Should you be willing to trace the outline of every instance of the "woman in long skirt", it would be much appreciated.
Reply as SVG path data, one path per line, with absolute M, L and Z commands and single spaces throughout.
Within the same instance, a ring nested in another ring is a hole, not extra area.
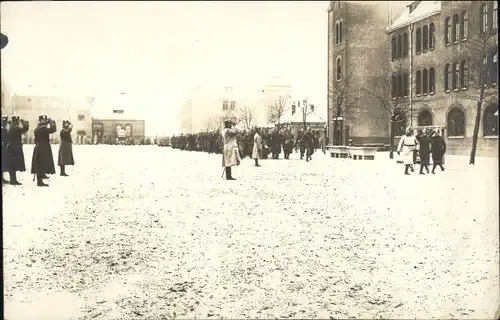
M 63 123 L 63 127 L 60 133 L 60 137 L 61 141 L 59 149 L 58 164 L 60 168 L 60 176 L 68 176 L 65 171 L 65 165 L 74 165 L 74 159 L 72 149 L 72 139 L 71 134 L 73 126 L 70 122 L 65 120 Z

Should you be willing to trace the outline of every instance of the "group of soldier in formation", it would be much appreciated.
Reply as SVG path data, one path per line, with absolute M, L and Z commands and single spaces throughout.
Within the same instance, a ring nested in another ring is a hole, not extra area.
M 17 116 L 13 116 L 9 122 L 8 117 L 2 117 L 2 133 L 1 137 L 2 151 L 2 184 L 7 183 L 11 185 L 21 185 L 17 178 L 17 172 L 25 172 L 26 170 L 22 140 L 22 135 L 29 130 L 29 123 L 21 119 Z M 34 130 L 35 146 L 33 152 L 31 166 L 31 172 L 36 178 L 37 186 L 42 187 L 49 186 L 43 181 L 49 178 L 48 175 L 56 173 L 50 139 L 50 134 L 57 132 L 56 122 L 44 115 L 39 115 L 38 124 Z M 72 149 L 72 139 L 71 134 L 73 126 L 70 122 L 65 120 L 62 124 L 62 128 L 60 132 L 60 138 L 61 142 L 59 147 L 58 162 L 61 176 L 68 176 L 65 170 L 65 166 L 70 165 L 74 165 L 74 161 Z M 9 172 L 9 181 L 4 178 L 4 172 Z
M 409 171 L 414 172 L 414 167 L 417 162 L 417 157 L 420 158 L 420 169 L 419 174 L 424 175 L 424 168 L 427 174 L 429 173 L 430 156 L 432 155 L 433 165 L 431 173 L 435 175 L 435 169 L 439 166 L 442 172 L 445 170 L 443 163 L 444 155 L 446 151 L 446 143 L 443 137 L 435 130 L 419 130 L 418 134 L 414 136 L 412 128 L 408 128 L 404 136 L 402 136 L 398 145 L 397 151 L 400 156 L 405 168 L 404 175 L 410 175 Z
M 270 132 L 264 128 L 255 128 L 248 130 L 238 128 L 236 124 L 230 120 L 224 121 L 224 128 L 220 131 L 214 131 L 195 134 L 191 134 L 171 137 L 170 142 L 172 148 L 176 149 L 192 151 L 201 151 L 211 153 L 220 153 L 223 157 L 222 164 L 225 169 L 225 175 L 227 180 L 235 180 L 232 176 L 231 167 L 239 165 L 243 157 L 251 157 L 255 162 L 255 167 L 260 167 L 259 159 L 266 159 L 270 156 L 274 159 L 278 159 L 283 150 L 285 160 L 288 159 L 293 152 L 294 148 L 300 150 L 300 159 L 304 159 L 308 161 L 312 160 L 312 156 L 319 145 L 319 139 L 318 135 L 313 134 L 309 127 L 305 132 L 300 131 L 296 138 L 289 128 L 284 130 L 275 129 Z

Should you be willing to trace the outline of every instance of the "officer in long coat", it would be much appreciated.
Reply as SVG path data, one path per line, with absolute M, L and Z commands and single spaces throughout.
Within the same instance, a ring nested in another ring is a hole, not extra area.
M 17 179 L 16 172 L 18 171 L 22 172 L 26 171 L 25 162 L 22 144 L 22 135 L 29 130 L 29 123 L 23 120 L 20 120 L 18 116 L 13 116 L 11 120 L 11 125 L 9 129 L 8 136 L 8 142 L 6 150 L 6 159 L 8 164 L 8 168 L 10 177 L 10 184 L 13 185 L 22 185 Z
M 65 171 L 65 165 L 75 165 L 72 149 L 72 139 L 71 134 L 73 126 L 70 122 L 65 120 L 63 123 L 63 127 L 60 132 L 60 136 L 61 142 L 59 147 L 58 160 L 58 165 L 60 168 L 60 176 L 68 176 Z
M 418 142 L 419 148 L 420 165 L 420 169 L 419 174 L 423 175 L 424 174 L 423 169 L 425 168 L 426 172 L 429 173 L 429 169 L 428 167 L 430 160 L 430 139 L 429 139 L 427 130 L 424 132 L 420 131 L 418 135 L 416 137 Z
M 284 136 L 283 143 L 284 158 L 288 160 L 290 155 L 293 151 L 294 141 L 294 137 L 290 130 L 287 130 Z
M 433 162 L 432 174 L 435 174 L 435 170 L 438 165 L 441 169 L 441 171 L 444 171 L 445 169 L 443 165 L 443 158 L 446 151 L 446 143 L 443 137 L 438 134 L 437 131 L 433 131 L 431 135 L 430 141 L 431 145 L 431 151 Z
M 262 151 L 262 138 L 259 133 L 260 130 L 257 127 L 255 134 L 253 138 L 253 143 L 252 158 L 254 159 L 256 168 L 257 167 L 260 167 L 260 164 L 258 162 L 258 161 L 261 157 Z
M 49 119 L 44 114 L 39 117 L 39 123 L 37 127 L 34 131 L 35 141 L 35 147 L 33 151 L 31 173 L 36 175 L 37 181 L 37 186 L 44 187 L 42 186 L 49 186 L 43 182 L 43 180 L 47 174 L 54 174 L 55 170 L 54 161 L 50 141 L 50 134 L 51 134 L 57 131 L 55 122 Z
M 300 131 L 299 131 L 295 145 L 297 148 L 297 144 L 298 145 L 300 153 L 300 159 L 302 160 L 304 156 L 305 152 L 305 147 L 304 134 L 302 130 Z
M 274 159 L 278 159 L 281 152 L 281 147 L 282 149 L 281 142 L 282 144 L 281 134 L 280 134 L 278 129 L 276 128 L 271 135 L 271 148 L 272 158 Z
M 312 155 L 314 152 L 315 142 L 314 137 L 312 133 L 310 128 L 308 128 L 306 132 L 303 136 L 302 139 L 306 150 L 306 161 L 312 160 Z
M 239 166 L 241 162 L 241 158 L 239 153 L 237 141 L 236 137 L 239 132 L 230 119 L 229 120 L 224 121 L 224 128 L 221 132 L 223 142 L 222 159 L 222 165 L 225 169 L 226 180 L 237 180 L 232 177 L 232 166 Z
M 413 160 L 414 150 L 417 148 L 418 142 L 415 137 L 414 137 L 410 128 L 407 128 L 405 136 L 402 136 L 398 145 L 398 150 L 397 148 L 398 155 L 401 155 L 405 168 L 404 174 L 407 175 L 411 174 L 407 171 L 411 168 L 413 173 L 414 158 Z
M 8 131 L 9 133 L 10 124 L 8 120 L 8 117 L 2 117 L 1 138 L 1 147 L 2 147 L 1 151 L 2 179 L 2 183 L 6 183 L 10 182 L 6 180 L 3 176 L 4 172 L 8 172 L 7 150 L 7 146 L 9 141 L 9 136 Z

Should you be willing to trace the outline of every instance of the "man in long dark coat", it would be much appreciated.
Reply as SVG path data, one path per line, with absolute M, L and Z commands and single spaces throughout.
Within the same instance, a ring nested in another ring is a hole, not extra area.
M 285 159 L 289 159 L 290 154 L 293 152 L 294 141 L 294 137 L 290 130 L 287 130 L 284 136 L 283 143 L 284 157 Z
M 58 165 L 60 168 L 60 176 L 68 176 L 65 171 L 65 165 L 75 165 L 72 149 L 72 139 L 71 134 L 73 126 L 69 121 L 63 121 L 63 127 L 60 133 L 60 137 L 61 141 L 59 149 L 58 160 Z
M 18 171 L 22 172 L 26 171 L 25 162 L 22 144 L 22 135 L 29 130 L 29 123 L 23 120 L 20 120 L 18 116 L 13 116 L 11 121 L 11 125 L 8 133 L 9 139 L 6 150 L 7 155 L 6 156 L 8 164 L 8 168 L 10 179 L 10 184 L 13 185 L 22 185 L 17 179 L 16 172 Z
M 297 144 L 298 145 L 300 153 L 300 159 L 302 160 L 304 156 L 306 147 L 305 148 L 304 134 L 302 130 L 300 131 L 299 131 L 295 145 L 297 148 Z
M 426 172 L 429 173 L 429 169 L 428 167 L 430 159 L 430 142 L 427 131 L 424 133 L 420 131 L 416 137 L 418 142 L 419 148 L 420 166 L 420 170 L 419 174 L 423 175 L 424 174 L 423 169 L 425 168 Z
M 308 128 L 306 133 L 303 136 L 303 142 L 305 146 L 306 152 L 306 161 L 312 160 L 312 155 L 314 152 L 314 137 L 312 133 L 310 128 Z
M 439 135 L 438 135 L 436 131 L 433 131 L 431 135 L 430 144 L 431 142 L 431 151 L 433 162 L 432 174 L 435 174 L 435 170 L 438 165 L 441 169 L 442 172 L 446 169 L 443 166 L 443 158 L 446 151 L 446 143 L 444 139 L 444 138 Z
M 50 141 L 50 134 L 56 132 L 56 126 L 55 122 L 49 119 L 44 114 L 39 117 L 39 123 L 37 127 L 34 131 L 35 141 L 35 146 L 32 159 L 31 173 L 36 175 L 37 181 L 37 186 L 49 186 L 43 182 L 43 180 L 47 174 L 54 174 L 55 170 L 54 161 Z
M 8 135 L 10 125 L 8 119 L 8 117 L 2 117 L 1 138 L 1 147 L 2 147 L 1 151 L 2 169 L 2 183 L 8 183 L 8 182 L 4 177 L 4 172 L 8 172 L 7 148 L 7 147 L 9 140 L 9 133 Z
M 281 144 L 282 142 L 281 135 L 278 130 L 279 129 L 275 129 L 271 135 L 271 148 L 272 158 L 274 159 L 278 159 L 281 152 Z

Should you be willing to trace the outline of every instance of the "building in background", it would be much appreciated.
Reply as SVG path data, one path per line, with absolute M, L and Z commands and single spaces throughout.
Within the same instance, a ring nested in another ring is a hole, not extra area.
M 389 143 L 389 123 L 385 110 L 364 91 L 374 86 L 379 75 L 385 72 L 389 55 L 389 42 L 386 32 L 388 21 L 388 10 L 381 9 L 379 2 L 331 1 L 328 10 L 328 45 L 327 110 L 328 132 L 330 144 L 346 144 L 351 138 L 354 144 L 377 143 Z
M 403 87 L 394 94 L 403 93 L 404 97 L 412 106 L 411 112 L 404 120 L 406 125 L 425 127 L 432 126 L 441 129 L 447 142 L 447 153 L 465 155 L 470 153 L 472 146 L 472 139 L 476 115 L 478 91 L 478 74 L 484 70 L 484 86 L 489 98 L 482 108 L 483 115 L 481 119 L 477 150 L 477 156 L 498 156 L 498 116 L 494 114 L 498 111 L 498 9 L 496 1 L 412 1 L 387 30 L 391 43 L 391 54 L 388 60 L 393 70 L 403 65 L 408 72 L 403 75 L 401 83 L 395 82 Z M 490 48 L 485 52 L 481 52 L 482 44 L 485 40 L 490 41 Z M 467 50 L 471 50 L 476 54 L 470 54 Z M 400 75 L 395 73 L 396 81 Z
M 287 112 L 291 112 L 292 94 L 292 87 L 284 78 L 280 77 L 274 77 L 264 83 L 262 90 L 264 98 L 264 102 L 266 110 L 267 118 L 266 122 L 271 125 L 275 123 L 278 119 L 284 115 L 282 111 Z
M 6 109 L 9 116 L 16 115 L 30 122 L 30 129 L 27 134 L 28 141 L 32 141 L 33 137 L 33 130 L 37 124 L 39 115 L 45 114 L 56 122 L 59 131 L 64 120 L 68 120 L 74 125 L 72 135 L 75 143 L 79 143 L 83 142 L 83 137 L 91 135 L 92 122 L 90 106 L 84 102 L 70 101 L 62 97 L 54 96 L 42 96 L 14 95 L 12 98 L 11 108 L 10 113 L 8 106 Z M 52 135 L 54 141 L 59 141 L 59 134 Z
M 117 137 L 117 130 L 124 129 L 132 141 L 136 141 L 145 139 L 145 120 L 141 119 L 135 115 L 127 112 L 121 108 L 116 110 L 109 110 L 103 111 L 102 109 L 99 113 L 92 117 L 92 141 L 99 144 L 103 143 L 114 144 Z
M 220 128 L 224 119 L 230 119 L 238 123 L 241 121 L 248 127 L 257 126 L 262 126 L 267 124 L 267 112 L 265 108 L 265 100 L 261 90 L 252 89 L 244 86 L 220 86 L 213 84 L 206 84 L 198 87 L 190 92 L 190 96 L 181 108 L 181 133 L 186 134 L 215 130 Z

